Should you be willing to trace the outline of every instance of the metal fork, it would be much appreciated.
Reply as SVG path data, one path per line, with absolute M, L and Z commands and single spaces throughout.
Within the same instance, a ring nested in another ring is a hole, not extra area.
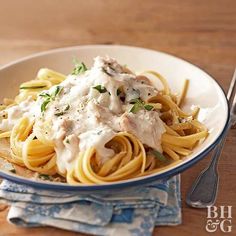
M 226 139 L 227 134 L 230 129 L 236 122 L 236 94 L 234 96 L 234 92 L 236 85 L 236 68 L 228 91 L 227 98 L 230 105 L 232 100 L 233 100 L 232 105 L 230 111 L 230 119 L 227 127 L 219 144 L 215 148 L 213 154 L 212 159 L 208 167 L 202 171 L 193 184 L 187 194 L 186 198 L 186 202 L 189 206 L 197 208 L 204 208 L 208 206 L 212 206 L 215 202 L 217 194 L 219 181 L 219 177 L 217 168 L 219 159 Z

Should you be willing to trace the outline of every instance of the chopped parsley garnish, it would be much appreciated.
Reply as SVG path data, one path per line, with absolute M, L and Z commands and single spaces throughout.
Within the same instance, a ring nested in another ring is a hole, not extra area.
M 78 75 L 85 72 L 86 70 L 87 72 L 87 69 L 86 65 L 82 62 L 78 62 L 77 58 L 76 60 L 75 58 L 73 61 L 75 65 L 75 66 L 71 74 L 74 75 Z
M 136 99 L 131 99 L 129 103 L 132 104 L 137 104 L 135 103 L 141 104 L 145 103 L 139 98 L 134 98 Z
M 154 107 L 151 105 L 147 104 L 145 105 L 144 106 L 144 107 L 147 111 L 151 111 Z
M 130 110 L 130 112 L 134 113 L 135 114 L 136 113 L 143 108 L 143 106 L 144 102 L 139 98 L 135 98 L 137 99 L 132 99 L 130 102 L 130 104 L 134 104 Z
M 157 160 L 160 160 L 162 162 L 167 162 L 167 159 L 163 154 L 156 150 L 152 150 L 151 153 L 154 154 L 155 157 L 159 159 Z
M 41 112 L 45 112 L 46 110 L 46 108 L 48 104 L 51 100 L 52 99 L 48 98 L 42 103 L 41 108 Z
M 39 96 L 44 98 L 45 99 L 41 105 L 41 112 L 45 112 L 48 104 L 52 101 L 56 99 L 54 98 L 61 92 L 62 88 L 61 86 L 56 86 L 54 91 L 51 94 L 47 93 L 43 93 L 39 94 Z
M 94 86 L 93 89 L 95 89 L 101 93 L 103 93 L 107 92 L 107 90 L 104 86 L 100 85 L 96 85 L 98 86 Z
M 70 142 L 68 138 L 67 138 L 65 142 L 68 144 L 70 144 Z
M 130 110 L 130 112 L 134 113 L 135 114 L 136 113 L 141 109 L 143 108 L 138 104 L 134 104 Z
M 51 182 L 52 178 L 52 177 L 46 174 L 39 174 L 38 177 L 43 180 L 50 180 Z
M 42 93 L 38 95 L 41 97 L 48 98 L 52 98 L 50 97 L 52 96 L 47 93 Z
M 134 114 L 138 112 L 139 110 L 144 109 L 148 111 L 151 111 L 154 107 L 151 105 L 147 104 L 139 98 L 135 98 L 137 99 L 132 99 L 130 102 L 130 104 L 134 104 L 130 110 L 130 112 L 134 113 Z
M 54 100 L 57 95 L 61 92 L 62 88 L 61 86 L 56 86 L 55 90 L 52 92 L 51 97 L 53 100 Z

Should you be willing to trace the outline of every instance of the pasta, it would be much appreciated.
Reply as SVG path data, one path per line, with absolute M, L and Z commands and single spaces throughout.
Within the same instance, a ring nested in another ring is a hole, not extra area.
M 97 57 L 92 68 L 88 69 L 85 64 L 76 62 L 73 72 L 67 76 L 49 69 L 40 69 L 35 79 L 21 84 L 19 94 L 13 99 L 5 99 L 0 107 L 0 142 L 4 142 L 10 153 L 3 153 L 0 149 L 0 156 L 15 165 L 24 167 L 34 172 L 55 177 L 60 176 L 69 184 L 75 185 L 80 184 L 103 184 L 137 177 L 154 173 L 180 162 L 182 158 L 191 154 L 194 147 L 207 137 L 209 130 L 201 123 L 197 119 L 200 108 L 195 108 L 190 115 L 182 110 L 189 84 L 187 79 L 183 86 L 182 92 L 179 96 L 172 94 L 165 77 L 154 71 L 146 71 L 138 76 L 112 58 Z M 151 81 L 150 77 L 154 77 L 163 85 L 157 89 Z

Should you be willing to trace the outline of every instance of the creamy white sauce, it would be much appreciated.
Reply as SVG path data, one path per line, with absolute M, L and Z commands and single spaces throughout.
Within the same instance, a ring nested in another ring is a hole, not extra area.
M 0 130 L 3 131 L 10 131 L 19 120 L 19 119 L 23 117 L 27 117 L 31 119 L 33 119 L 38 116 L 40 116 L 40 111 L 37 106 L 34 105 L 36 104 L 35 101 L 31 98 L 33 97 L 29 97 L 28 99 L 24 101 L 17 105 L 12 106 L 0 112 L 0 120 L 1 118 L 0 126 Z
M 55 150 L 57 154 L 57 164 L 60 172 L 65 173 L 73 164 L 75 158 L 79 151 L 84 151 L 89 147 L 95 147 L 103 163 L 114 154 L 113 150 L 106 148 L 105 144 L 113 138 L 119 131 L 127 131 L 133 134 L 145 144 L 157 150 L 161 151 L 161 136 L 165 129 L 157 111 L 149 111 L 142 109 L 134 114 L 129 112 L 131 107 L 130 100 L 133 98 L 139 97 L 144 101 L 158 93 L 158 90 L 152 85 L 141 80 L 133 74 L 128 72 L 113 59 L 107 58 L 97 57 L 93 67 L 84 73 L 77 76 L 73 75 L 69 75 L 66 80 L 59 85 L 62 89 L 55 99 L 49 102 L 44 113 L 41 113 L 40 108 L 45 98 L 39 96 L 35 103 L 30 99 L 14 107 L 8 109 L 8 116 L 10 119 L 7 124 L 3 119 L 0 125 L 0 130 L 9 130 L 21 116 L 26 116 L 35 117 L 35 122 L 36 126 L 41 128 L 39 132 L 55 144 Z M 106 88 L 107 92 L 101 93 L 92 87 L 100 85 Z M 121 99 L 117 94 L 117 90 L 122 87 L 125 98 Z M 55 90 L 55 86 L 46 92 L 50 94 Z M 54 114 L 64 111 L 64 114 L 58 116 Z

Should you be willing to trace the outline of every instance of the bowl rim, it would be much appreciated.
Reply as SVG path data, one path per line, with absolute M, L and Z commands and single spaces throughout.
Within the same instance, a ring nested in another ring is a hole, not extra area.
M 30 179 L 0 170 L 0 177 L 11 181 L 19 184 L 23 184 L 27 185 L 41 189 L 50 190 L 77 191 L 81 191 L 83 192 L 96 190 L 97 191 L 126 188 L 141 185 L 148 184 L 157 180 L 170 177 L 180 173 L 189 168 L 202 159 L 211 151 L 213 150 L 216 145 L 220 142 L 224 135 L 229 123 L 230 113 L 229 104 L 225 93 L 221 85 L 211 75 L 200 67 L 193 64 L 189 61 L 168 53 L 152 49 L 132 46 L 124 45 L 116 45 L 95 44 L 91 45 L 79 45 L 52 49 L 32 54 L 12 61 L 0 67 L 0 71 L 6 69 L 19 63 L 27 61 L 41 56 L 48 55 L 54 53 L 74 50 L 78 49 L 95 48 L 99 47 L 102 48 L 122 48 L 142 50 L 159 53 L 179 60 L 192 66 L 199 69 L 208 75 L 218 86 L 221 91 L 224 98 L 226 102 L 227 114 L 226 121 L 224 127 L 219 135 L 214 142 L 203 151 L 201 152 L 192 159 L 183 164 L 184 165 L 174 166 L 173 168 L 162 173 L 158 173 L 147 176 L 131 179 L 124 182 L 120 181 L 105 184 L 97 185 L 70 185 L 66 183 L 52 183 L 50 182 Z

